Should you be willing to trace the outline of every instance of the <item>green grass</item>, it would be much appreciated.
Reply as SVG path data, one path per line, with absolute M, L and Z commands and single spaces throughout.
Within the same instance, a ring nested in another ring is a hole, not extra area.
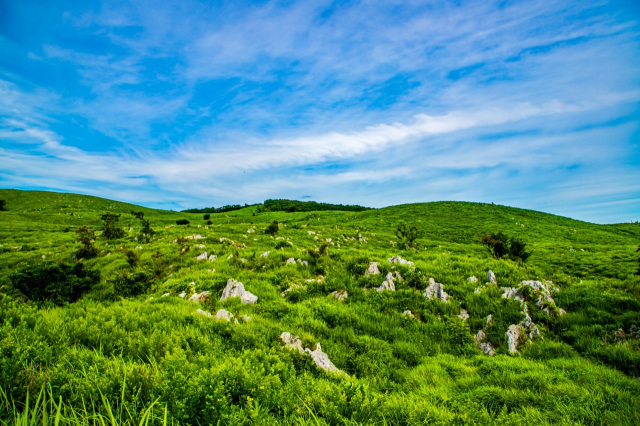
M 83 195 L 0 190 L 9 211 L 0 212 L 0 421 L 4 424 L 327 424 L 639 424 L 640 340 L 615 334 L 640 324 L 640 278 L 636 276 L 639 224 L 596 225 L 538 212 L 486 204 L 445 202 L 405 205 L 360 212 L 257 212 L 258 206 L 212 215 L 209 227 L 201 214 L 160 211 Z M 83 263 L 101 273 L 100 283 L 76 303 L 59 306 L 29 302 L 11 284 L 11 273 L 39 262 L 75 264 L 76 229 L 84 224 L 99 230 L 101 213 L 119 213 L 126 236 L 118 240 L 96 239 L 99 255 Z M 479 294 L 473 291 L 484 283 L 488 268 L 496 273 L 499 286 L 517 286 L 523 279 L 553 280 L 555 303 L 568 312 L 563 316 L 548 315 L 537 308 L 533 298 L 526 304 L 542 337 L 525 343 L 515 355 L 508 355 L 505 331 L 525 318 L 519 302 L 502 298 L 500 288 L 488 287 Z M 386 262 L 394 254 L 414 262 L 416 267 L 445 286 L 450 302 L 428 300 L 407 283 L 396 283 L 397 292 L 366 291 L 381 284 L 383 277 L 353 274 L 353 265 L 378 261 L 383 272 L 397 270 L 407 278 L 411 269 Z M 525 241 L 533 254 L 525 265 L 492 258 L 477 235 L 500 231 Z M 278 338 L 284 330 L 299 336 L 309 349 L 319 341 L 333 363 L 347 375 L 335 376 L 318 369 L 308 357 L 285 349 Z M 148 294 L 123 299 L 114 285 L 120 275 L 143 271 L 152 277 Z M 238 300 L 218 301 L 228 278 L 238 279 L 260 299 L 256 305 L 242 305 Z M 401 221 L 420 230 L 416 249 L 398 250 L 394 231 Z M 248 314 L 250 322 L 226 323 L 195 313 L 198 308 L 214 313 L 223 307 L 239 318 Z M 151 242 L 135 241 L 142 224 L 129 212 L 142 210 L 156 232 Z M 494 357 L 483 356 L 472 338 L 482 327 L 497 350 Z M 182 291 L 190 292 L 192 281 L 197 291 L 208 290 L 214 296 L 203 305 L 176 297 Z M 330 238 L 329 254 L 316 259 L 307 252 Z M 190 250 L 182 256 L 176 238 L 196 234 L 205 238 L 186 242 Z M 125 248 L 139 253 L 140 264 L 134 268 L 126 262 Z M 281 224 L 275 239 L 263 231 L 275 219 Z M 348 290 L 349 298 L 340 302 L 329 295 L 334 290 Z M 213 263 L 194 259 L 204 250 L 218 257 Z M 289 257 L 309 261 L 309 267 L 285 264 Z M 465 308 L 471 317 L 463 322 L 457 316 Z M 192 222 L 187 227 L 174 224 L 183 217 Z M 494 316 L 491 326 L 484 326 L 488 314 Z M 284 297 L 280 294 L 291 286 L 298 286 Z M 401 315 L 408 308 L 416 318 Z M 292 244 L 276 250 L 282 240 Z M 469 283 L 471 274 L 481 282 Z

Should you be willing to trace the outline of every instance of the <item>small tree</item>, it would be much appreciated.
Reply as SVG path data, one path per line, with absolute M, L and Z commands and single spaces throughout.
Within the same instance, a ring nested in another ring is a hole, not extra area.
M 203 217 L 204 220 L 207 221 L 209 220 L 211 216 L 209 215 L 211 214 L 205 214 Z
M 124 252 L 127 259 L 127 263 L 134 269 L 137 265 L 138 266 L 140 259 L 138 253 L 137 253 L 133 250 L 129 249 L 125 249 Z
M 78 242 L 83 245 L 76 250 L 75 256 L 77 260 L 84 259 L 88 259 L 96 257 L 98 253 L 98 249 L 96 248 L 94 244 L 96 237 L 95 233 L 93 229 L 86 226 L 80 226 L 76 231 Z
M 509 253 L 508 237 L 502 233 L 502 230 L 497 233 L 486 233 L 481 236 L 482 243 L 483 243 L 496 259 L 500 259 Z
M 150 223 L 148 219 L 141 219 L 142 227 L 140 231 L 140 234 L 138 238 L 139 240 L 141 239 L 148 243 L 149 242 L 151 237 L 155 234 L 155 231 L 150 227 Z
M 176 219 L 176 224 L 179 225 L 189 225 L 190 223 L 190 221 L 186 219 L 178 219 L 177 221 Z
M 405 249 L 415 247 L 419 232 L 415 226 L 408 227 L 405 223 L 400 223 L 397 228 L 395 233 L 398 240 L 398 245 L 401 249 Z
M 0 211 L 5 211 L 6 204 L 6 200 L 2 199 L 0 199 Z
M 103 223 L 102 229 L 103 231 L 102 235 L 108 239 L 115 239 L 124 237 L 125 233 L 124 230 L 118 227 L 118 222 L 121 214 L 106 213 L 100 216 Z
M 520 239 L 514 238 L 510 238 L 510 244 L 509 248 L 510 256 L 513 260 L 519 260 L 524 264 L 530 256 L 532 252 L 526 252 L 526 243 Z
M 131 214 L 137 218 L 137 219 L 142 220 L 144 217 L 144 212 L 138 211 L 139 212 L 131 211 Z
M 279 229 L 279 225 L 276 219 L 265 229 L 265 234 L 269 234 L 269 235 L 273 236 L 277 233 Z

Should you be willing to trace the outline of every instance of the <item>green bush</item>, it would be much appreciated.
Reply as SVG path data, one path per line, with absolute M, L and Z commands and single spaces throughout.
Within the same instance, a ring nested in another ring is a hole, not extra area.
M 90 259 L 96 257 L 98 253 L 98 250 L 94 244 L 96 237 L 95 233 L 92 228 L 85 226 L 80 226 L 76 231 L 78 243 L 79 242 L 83 245 L 76 250 L 75 255 L 76 259 Z
M 86 268 L 82 262 L 74 265 L 38 263 L 21 269 L 9 276 L 13 286 L 31 300 L 40 302 L 49 301 L 59 305 L 66 303 L 72 303 L 78 300 L 82 295 L 90 290 L 100 279 L 99 271 Z
M 186 219 L 178 219 L 177 221 L 176 219 L 176 224 L 179 225 L 189 225 L 190 223 L 190 221 Z
M 115 294 L 122 297 L 131 297 L 146 293 L 153 283 L 153 276 L 146 272 L 136 271 L 134 272 L 124 272 L 117 274 L 113 281 Z
M 106 213 L 101 215 L 101 219 L 103 223 L 102 229 L 103 231 L 102 235 L 109 240 L 114 239 L 122 238 L 125 234 L 124 230 L 118 227 L 118 222 L 121 214 Z
M 5 211 L 6 205 L 6 200 L 2 199 L 0 199 L 0 211 Z
M 273 236 L 277 233 L 279 229 L 279 225 L 276 219 L 265 229 L 265 234 L 268 234 Z

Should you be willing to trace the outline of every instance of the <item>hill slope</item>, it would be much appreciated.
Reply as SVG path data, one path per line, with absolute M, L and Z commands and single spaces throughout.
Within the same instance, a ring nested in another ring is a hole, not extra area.
M 533 211 L 484 204 L 447 202 L 404 205 L 360 212 L 258 212 L 257 206 L 212 216 L 208 226 L 201 215 L 148 209 L 129 204 L 80 195 L 0 190 L 9 211 L 0 212 L 0 381 L 7 403 L 0 402 L 0 417 L 4 419 L 32 393 L 44 386 L 52 399 L 62 398 L 65 409 L 78 409 L 101 393 L 106 397 L 84 416 L 107 414 L 106 404 L 119 409 L 119 420 L 138 419 L 155 400 L 177 423 L 337 424 L 347 422 L 394 424 L 471 422 L 494 423 L 640 423 L 640 412 L 632 397 L 640 392 L 640 350 L 634 325 L 640 325 L 640 280 L 634 276 L 640 232 L 639 224 L 596 225 Z M 100 271 L 100 280 L 76 303 L 60 306 L 29 301 L 17 290 L 14 272 L 44 265 L 76 264 L 77 228 L 85 224 L 98 230 L 104 212 L 118 213 L 125 237 L 115 240 L 96 237 L 97 257 L 81 261 L 85 268 Z M 523 239 L 534 253 L 526 264 L 493 259 L 477 235 L 497 231 Z M 286 331 L 300 338 L 303 346 L 313 350 L 317 342 L 343 375 L 330 374 L 317 367 L 309 355 L 286 349 L 279 336 Z M 259 298 L 257 304 L 242 304 L 238 298 L 218 300 L 231 277 Z M 399 250 L 395 231 L 400 221 L 419 229 L 416 248 Z M 142 211 L 156 232 L 148 242 L 131 211 Z M 429 298 L 429 277 L 442 284 L 449 299 Z M 507 334 L 512 326 L 523 332 L 516 352 L 510 354 Z M 496 355 L 484 355 L 474 339 L 481 330 Z M 215 313 L 223 308 L 240 322 L 217 320 L 197 312 Z M 524 280 L 540 280 L 551 297 L 520 284 Z M 390 271 L 395 290 L 377 291 Z M 523 301 L 505 297 L 500 287 L 515 288 Z M 263 232 L 274 219 L 281 224 L 275 237 Z M 186 300 L 195 292 L 210 291 L 201 303 Z M 394 255 L 412 261 L 415 267 L 389 262 Z M 485 284 L 489 268 L 496 274 L 498 285 Z M 375 260 L 381 274 L 363 273 Z M 190 226 L 176 226 L 176 219 L 189 219 Z M 343 301 L 331 295 L 337 291 L 349 294 Z M 216 260 L 196 260 L 205 251 Z M 161 422 L 163 414 L 156 410 L 152 422 Z

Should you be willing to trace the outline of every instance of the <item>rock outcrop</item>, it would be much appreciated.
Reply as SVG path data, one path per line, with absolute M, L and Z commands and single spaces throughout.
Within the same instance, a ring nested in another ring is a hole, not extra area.
M 341 374 L 345 374 L 336 367 L 329 359 L 326 353 L 322 351 L 320 343 L 317 343 L 313 352 L 307 348 L 303 348 L 301 340 L 297 336 L 293 336 L 288 332 L 283 332 L 280 336 L 280 338 L 288 349 L 295 350 L 299 352 L 310 356 L 318 367 L 326 371 Z
M 376 288 L 376 291 L 381 292 L 386 290 L 395 291 L 395 285 L 394 280 L 393 273 L 389 272 L 386 277 L 386 280 L 379 286 L 381 287 Z
M 206 260 L 208 257 L 208 255 L 206 251 L 204 252 L 198 256 L 197 255 L 196 260 Z
M 478 279 L 474 276 L 470 276 L 468 279 L 469 282 L 474 283 L 478 282 Z
M 458 316 L 463 322 L 469 318 L 469 314 L 468 314 L 467 310 L 464 309 L 463 308 Z
M 200 293 L 195 293 L 187 300 L 194 302 L 204 302 L 210 293 L 209 291 L 204 291 Z
M 292 257 L 293 258 L 289 258 L 286 260 L 286 264 L 291 264 L 295 265 L 296 263 L 295 259 Z
M 444 302 L 447 302 L 449 297 L 447 293 L 444 290 L 443 284 L 435 282 L 436 281 L 432 278 L 429 279 L 429 284 L 425 290 L 424 296 L 431 300 L 432 299 L 436 298 Z
M 231 297 L 240 297 L 243 304 L 252 304 L 257 303 L 258 297 L 244 289 L 244 285 L 242 283 L 232 279 L 229 279 L 225 288 L 222 294 L 220 301 L 223 301 Z
M 378 262 L 371 262 L 368 267 L 367 272 L 366 270 L 365 275 L 373 275 L 380 274 L 378 267 L 381 264 Z
M 398 256 L 394 256 L 386 260 L 392 264 L 397 264 L 410 266 L 414 266 L 414 263 L 410 261 L 408 261 Z
M 487 275 L 487 282 L 491 284 L 496 284 L 497 282 L 496 277 L 493 271 L 492 270 L 488 270 Z
M 513 324 L 509 326 L 509 327 L 506 333 L 507 344 L 509 353 L 515 354 L 520 343 L 520 337 L 523 331 L 520 325 Z
M 330 294 L 337 299 L 339 301 L 345 300 L 348 296 L 348 292 L 344 290 L 340 291 L 335 291 Z
M 229 322 L 234 318 L 233 314 L 228 311 L 224 309 L 221 309 L 216 313 L 215 318 L 217 320 L 225 320 Z

